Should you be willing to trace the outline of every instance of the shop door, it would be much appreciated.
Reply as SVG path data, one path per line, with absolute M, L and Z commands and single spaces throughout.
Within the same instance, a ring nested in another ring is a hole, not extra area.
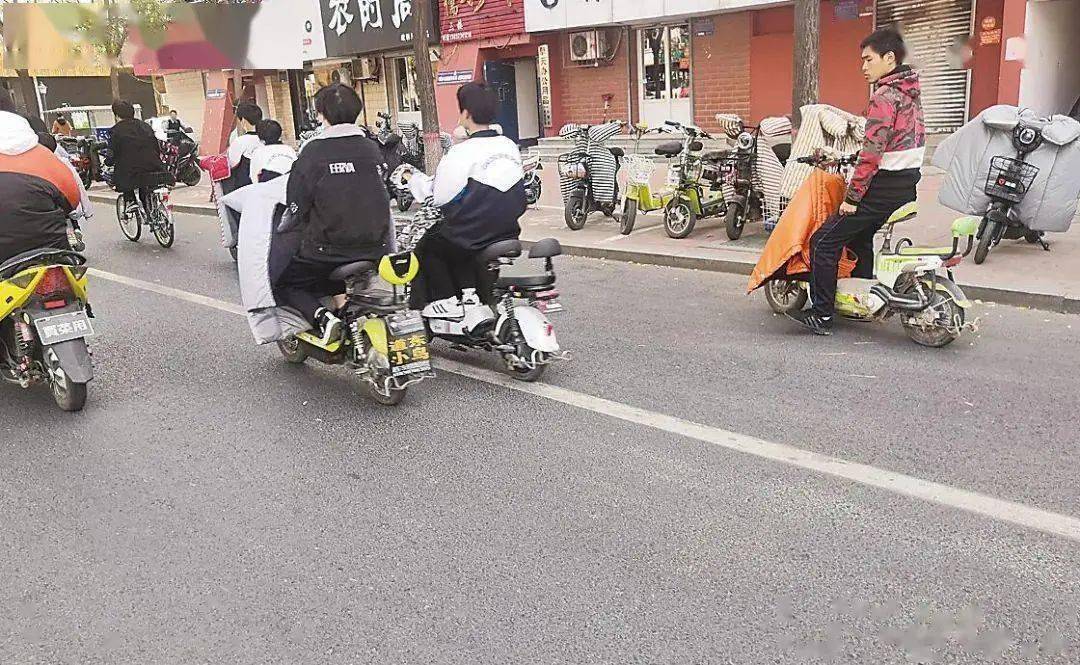
M 500 61 L 490 61 L 485 63 L 484 70 L 484 76 L 487 83 L 497 94 L 499 102 L 496 121 L 502 128 L 503 134 L 515 142 L 519 141 L 519 133 L 517 111 L 516 70 L 513 64 Z
M 875 27 L 894 26 L 902 32 L 908 51 L 907 59 L 919 72 L 922 91 L 921 95 L 927 131 L 938 133 L 951 132 L 962 126 L 967 120 L 970 70 L 958 68 L 950 56 L 950 51 L 959 43 L 968 42 L 972 27 L 972 0 L 931 0 L 915 3 L 905 0 L 876 0 Z
M 397 124 L 410 123 L 420 127 L 422 122 L 419 99 L 416 89 L 416 74 L 413 56 L 392 58 L 395 76 Z
M 668 119 L 683 123 L 692 123 L 690 31 L 687 24 L 671 26 L 657 26 L 640 30 L 638 47 L 640 80 L 639 84 L 640 120 L 652 126 L 658 126 Z

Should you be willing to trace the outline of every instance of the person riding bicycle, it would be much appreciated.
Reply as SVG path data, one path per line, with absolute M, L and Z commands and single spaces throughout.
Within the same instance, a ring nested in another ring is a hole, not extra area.
M 111 130 L 109 142 L 114 169 L 113 178 L 114 187 L 122 193 L 128 212 L 140 205 L 145 207 L 150 199 L 153 188 L 166 170 L 161 160 L 159 140 L 151 126 L 144 121 L 136 118 L 134 106 L 126 100 L 117 100 L 112 103 L 112 110 L 117 122 Z
M 321 331 L 323 343 L 327 344 L 341 335 L 341 321 L 334 313 L 320 304 L 321 298 L 343 292 L 343 285 L 329 280 L 331 272 L 345 264 L 366 260 L 377 260 L 386 254 L 392 243 L 389 199 L 383 184 L 383 159 L 377 146 L 356 123 L 364 107 L 355 90 L 342 84 L 332 84 L 320 89 L 315 98 L 315 107 L 325 130 L 306 144 L 292 167 L 287 185 L 288 228 L 299 236 L 299 248 L 274 282 L 274 293 L 279 304 L 292 307 Z
M 513 141 L 503 135 L 494 124 L 499 101 L 494 91 L 485 83 L 474 82 L 463 85 L 457 92 L 461 124 L 469 138 L 450 148 L 439 165 L 433 179 L 415 173 L 414 193 L 426 194 L 425 189 L 430 188 L 434 204 L 440 208 L 443 219 L 425 233 L 415 249 L 421 268 L 420 276 L 413 282 L 411 307 L 420 309 L 427 305 L 431 312 L 444 311 L 457 314 L 465 307 L 480 304 L 478 300 L 463 303 L 463 291 L 470 289 L 477 293 L 486 293 L 488 285 L 479 284 L 485 271 L 475 263 L 477 254 L 486 247 L 499 241 L 519 238 L 521 230 L 518 221 L 527 209 L 523 167 L 519 149 Z
M 876 86 L 866 109 L 865 140 L 843 202 L 837 214 L 829 218 L 812 236 L 810 250 L 811 261 L 810 308 L 788 316 L 818 335 L 831 335 L 836 294 L 838 265 L 844 246 L 849 247 L 858 258 L 853 274 L 855 278 L 872 278 L 874 273 L 874 235 L 898 208 L 915 200 L 925 149 L 925 134 L 918 73 L 903 63 L 907 51 L 900 33 L 890 28 L 883 28 L 875 31 L 862 41 L 862 70 L 867 81 Z
M 250 161 L 252 153 L 263 144 L 255 130 L 256 126 L 263 118 L 263 112 L 259 106 L 250 102 L 241 102 L 236 106 L 235 115 L 236 133 L 230 139 L 227 154 L 232 176 L 228 179 L 228 185 L 223 187 L 225 194 L 253 183 L 250 174 Z
M 80 204 L 78 179 L 58 157 L 39 143 L 39 138 L 26 119 L 15 113 L 0 111 L 0 197 L 5 203 L 0 212 L 0 264 L 15 256 L 32 250 L 45 248 L 70 249 L 67 228 L 67 217 Z
M 290 172 L 293 164 L 297 157 L 296 151 L 291 147 L 282 143 L 281 138 L 283 130 L 280 124 L 273 120 L 265 119 L 256 124 L 256 133 L 262 143 L 252 151 L 250 158 L 250 178 L 252 182 L 266 182 Z

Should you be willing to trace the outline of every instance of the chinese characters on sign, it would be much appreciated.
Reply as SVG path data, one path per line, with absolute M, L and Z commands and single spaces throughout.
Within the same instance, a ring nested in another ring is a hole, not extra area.
M 540 95 L 541 119 L 543 127 L 552 127 L 552 108 L 549 51 L 548 45 L 543 44 L 538 46 L 537 65 L 537 73 L 540 85 Z
M 412 42 L 414 26 L 413 0 L 323 0 L 320 4 L 323 22 L 323 32 L 325 39 L 326 57 L 342 57 L 400 47 Z

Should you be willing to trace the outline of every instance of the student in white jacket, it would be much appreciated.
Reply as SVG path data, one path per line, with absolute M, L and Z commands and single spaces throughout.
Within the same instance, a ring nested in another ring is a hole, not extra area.
M 273 120 L 263 120 L 256 124 L 255 131 L 262 144 L 253 150 L 250 157 L 250 178 L 252 183 L 266 182 L 290 172 L 293 164 L 297 158 L 296 151 L 281 142 L 282 128 L 278 122 Z

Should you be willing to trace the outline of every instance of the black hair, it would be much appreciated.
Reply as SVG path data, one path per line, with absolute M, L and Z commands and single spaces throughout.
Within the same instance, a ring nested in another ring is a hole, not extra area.
M 178 111 L 175 109 L 171 109 L 170 111 L 170 115 L 173 114 L 177 114 L 178 116 Z
M 495 122 L 498 106 L 498 100 L 496 94 L 486 83 L 478 82 L 469 82 L 457 89 L 457 98 L 460 111 L 468 110 L 473 121 L 482 125 L 489 125 Z
M 37 132 L 38 139 L 38 143 L 53 152 L 55 152 L 57 148 L 57 142 L 54 136 L 47 132 Z
M 903 38 L 897 30 L 890 27 L 876 29 L 860 43 L 860 49 L 870 48 L 874 52 L 883 58 L 889 52 L 893 52 L 898 65 L 903 64 L 907 53 L 906 47 Z
M 260 107 L 253 103 L 244 101 L 237 104 L 235 112 L 236 117 L 246 121 L 251 125 L 255 125 L 263 119 L 263 113 Z
M 68 124 L 68 121 L 66 117 L 62 114 L 58 114 L 56 118 L 56 121 L 60 123 L 61 125 Z
M 135 110 L 133 105 L 129 102 L 125 100 L 117 100 L 112 103 L 111 109 L 114 115 L 121 120 L 135 119 Z
M 260 140 L 267 145 L 281 144 L 282 127 L 277 121 L 270 119 L 265 119 L 258 122 L 255 127 L 255 131 Z
M 48 128 L 45 123 L 40 117 L 31 115 L 24 115 L 24 116 L 30 125 L 32 130 L 37 133 L 50 133 Z
M 339 83 L 328 85 L 319 90 L 315 98 L 315 110 L 332 125 L 355 124 L 358 117 L 363 110 L 363 105 L 356 91 L 348 86 Z

